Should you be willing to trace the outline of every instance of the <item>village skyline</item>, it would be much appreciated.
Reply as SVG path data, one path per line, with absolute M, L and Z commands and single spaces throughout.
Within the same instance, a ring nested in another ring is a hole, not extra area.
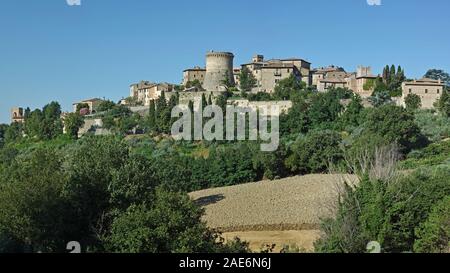
M 0 68 L 0 123 L 8 123 L 10 119 L 10 109 L 15 106 L 38 108 L 53 100 L 60 102 L 64 111 L 70 111 L 73 102 L 88 98 L 100 97 L 117 101 L 127 96 L 129 85 L 144 80 L 181 84 L 183 70 L 190 67 L 205 65 L 203 55 L 210 50 L 229 51 L 235 53 L 235 66 L 246 63 L 256 54 L 263 54 L 267 59 L 298 57 L 311 62 L 313 68 L 335 65 L 352 72 L 360 65 L 371 66 L 374 74 L 380 74 L 386 64 L 402 65 L 407 78 L 421 78 L 428 69 L 435 68 L 450 71 L 450 65 L 444 61 L 450 59 L 450 39 L 441 33 L 450 22 L 444 14 L 450 4 L 446 1 L 385 1 L 379 6 L 370 6 L 364 1 L 324 1 L 330 8 L 324 9 L 307 1 L 286 1 L 274 6 L 263 0 L 256 10 L 250 3 L 230 3 L 225 1 L 185 3 L 176 0 L 170 3 L 138 1 L 124 5 L 122 1 L 110 1 L 108 5 L 92 1 L 83 1 L 81 6 L 69 6 L 63 1 L 50 1 L 42 3 L 29 3 L 25 1 L 5 1 L 0 12 L 1 24 L 10 26 L 1 30 L 5 42 L 0 45 L 3 64 Z M 253 14 L 259 15 L 260 20 L 244 20 Z M 142 18 L 136 15 L 136 11 L 151 14 Z M 20 20 L 12 15 L 19 11 L 24 15 Z M 420 17 L 423 12 L 433 12 L 434 16 Z M 266 19 L 262 14 L 280 14 Z M 229 9 L 229 12 L 214 13 L 218 9 Z

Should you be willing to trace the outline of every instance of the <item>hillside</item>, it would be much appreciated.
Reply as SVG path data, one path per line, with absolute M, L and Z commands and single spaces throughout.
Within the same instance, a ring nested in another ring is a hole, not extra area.
M 204 218 L 209 227 L 222 231 L 226 238 L 238 236 L 245 240 L 249 241 L 254 248 L 266 243 L 295 243 L 308 249 L 312 247 L 312 237 L 317 238 L 321 218 L 332 216 L 338 195 L 339 189 L 346 180 L 354 184 L 357 177 L 349 175 L 306 175 L 271 181 L 267 181 L 220 188 L 210 189 L 191 193 L 190 195 L 197 203 L 205 208 L 206 214 Z

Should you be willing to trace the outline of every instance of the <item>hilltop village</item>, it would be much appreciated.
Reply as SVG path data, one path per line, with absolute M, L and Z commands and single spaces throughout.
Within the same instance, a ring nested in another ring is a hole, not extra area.
M 6 238 L 10 249 L 17 251 L 41 250 L 59 252 L 72 238 L 82 238 L 86 243 L 86 251 L 113 252 L 214 252 L 279 252 L 364 253 L 372 238 L 380 238 L 384 252 L 449 252 L 448 233 L 441 233 L 448 225 L 450 202 L 450 98 L 448 90 L 450 75 L 441 70 L 431 69 L 420 80 L 408 80 L 401 66 L 386 66 L 380 74 L 373 73 L 370 67 L 360 66 L 353 73 L 335 65 L 314 69 L 309 62 L 299 58 L 267 60 L 261 55 L 254 56 L 251 61 L 236 68 L 233 53 L 209 52 L 206 56 L 206 66 L 186 69 L 180 84 L 143 82 L 131 84 L 125 98 L 118 101 L 91 99 L 74 103 L 71 113 L 62 113 L 60 103 L 53 101 L 38 109 L 13 109 L 12 125 L 0 125 L 0 238 Z M 274 105 L 283 112 L 270 115 L 270 134 L 263 109 Z M 244 112 L 236 111 L 235 121 L 228 114 L 229 106 L 245 106 Z M 176 126 L 180 120 L 188 120 L 181 128 L 187 137 L 177 138 Z M 184 111 L 181 119 L 171 113 L 181 107 Z M 259 118 L 257 125 L 252 127 L 252 116 Z M 23 227 L 21 219 L 30 219 L 30 224 Z M 215 108 L 214 116 L 202 115 Z
M 203 96 L 214 102 L 220 95 L 226 92 L 233 95 L 228 99 L 228 103 L 257 109 L 261 106 L 278 105 L 282 111 L 288 111 L 292 106 L 291 101 L 254 101 L 241 94 L 274 94 L 277 84 L 281 81 L 292 77 L 315 92 L 326 92 L 332 89 L 340 88 L 350 90 L 361 97 L 365 106 L 370 106 L 369 100 L 373 95 L 378 83 L 383 83 L 387 73 L 391 73 L 397 68 L 388 66 L 382 74 L 374 74 L 370 66 L 357 66 L 356 71 L 348 72 L 342 67 L 334 65 L 326 67 L 313 68 L 310 62 L 300 58 L 271 59 L 266 60 L 263 55 L 258 54 L 252 57 L 250 61 L 236 68 L 234 64 L 234 54 L 229 52 L 217 52 L 211 51 L 206 54 L 206 63 L 205 67 L 194 66 L 183 71 L 183 77 L 180 84 L 176 84 L 164 82 L 159 83 L 144 80 L 130 85 L 129 96 L 120 100 L 119 104 L 128 107 L 133 112 L 145 115 L 151 103 L 159 99 L 163 94 L 168 102 L 172 96 L 177 96 L 180 104 L 188 104 L 192 102 L 198 106 Z M 413 94 L 421 98 L 420 107 L 424 109 L 432 109 L 441 96 L 445 88 L 445 84 L 439 80 L 425 78 L 414 80 L 407 80 L 400 66 L 395 73 L 401 76 L 396 80 L 400 90 L 392 97 L 392 102 L 400 106 L 405 106 L 405 100 L 408 95 Z M 94 98 L 73 103 L 73 112 L 77 112 L 86 117 L 85 123 L 78 134 L 82 135 L 94 127 L 97 134 L 102 134 L 102 119 L 95 117 L 104 99 Z M 11 121 L 21 123 L 25 121 L 25 109 L 18 107 L 11 109 Z M 63 118 L 69 113 L 62 113 Z

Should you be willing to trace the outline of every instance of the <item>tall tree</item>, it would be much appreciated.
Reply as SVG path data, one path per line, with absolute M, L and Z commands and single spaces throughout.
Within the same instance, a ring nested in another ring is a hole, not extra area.
M 356 94 L 355 94 L 344 112 L 340 117 L 341 122 L 342 122 L 344 127 L 348 126 L 352 126 L 357 127 L 360 123 L 360 115 L 364 108 L 362 104 L 362 100 L 360 96 Z
M 389 82 L 390 82 L 395 79 L 396 73 L 396 69 L 394 64 L 392 64 L 390 70 Z
M 39 109 L 35 109 L 37 110 L 32 111 L 26 121 L 25 126 L 25 133 L 28 137 L 42 139 L 43 137 L 42 130 L 43 132 L 43 124 L 44 116 L 41 110 Z
M 212 96 L 213 95 L 209 95 L 208 101 L 208 105 L 213 105 Z
M 155 101 L 151 99 L 149 109 L 148 124 L 149 130 L 155 130 L 156 122 L 156 108 Z
M 390 69 L 388 65 L 387 64 L 383 70 L 383 81 L 386 85 L 388 83 L 390 74 Z
M 207 105 L 208 107 L 208 102 L 207 102 L 205 94 L 203 93 L 201 98 L 202 108 L 203 110 Z
M 444 71 L 440 69 L 431 69 L 427 71 L 427 73 L 423 76 L 426 78 L 434 79 L 435 80 L 439 80 L 439 79 L 448 86 L 450 86 L 450 74 L 449 74 Z
M 77 139 L 78 137 L 78 133 L 79 129 L 83 126 L 84 122 L 84 120 L 82 116 L 78 113 L 70 113 L 65 116 L 64 121 L 65 128 L 66 134 L 73 138 L 73 139 Z
M 445 91 L 444 91 L 441 97 L 437 103 L 438 108 L 439 110 L 444 116 L 449 117 L 450 117 L 450 94 L 448 90 L 447 90 Z
M 244 66 L 242 69 L 239 77 L 240 81 L 240 87 L 241 91 L 246 92 L 252 91 L 253 86 L 254 88 L 257 82 L 257 81 L 253 74 L 248 68 Z
M 7 143 L 16 141 L 22 138 L 23 134 L 23 125 L 19 123 L 15 122 L 6 128 L 6 129 L 4 133 L 4 141 Z
M 405 98 L 405 102 L 406 108 L 408 111 L 414 111 L 420 108 L 421 106 L 421 100 L 420 96 L 419 96 L 415 94 L 407 94 L 409 95 Z

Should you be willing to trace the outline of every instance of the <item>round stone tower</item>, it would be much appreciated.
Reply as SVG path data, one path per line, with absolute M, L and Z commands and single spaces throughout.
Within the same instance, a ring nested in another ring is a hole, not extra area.
M 203 85 L 203 88 L 208 91 L 226 91 L 224 80 L 227 78 L 230 84 L 234 85 L 233 64 L 234 54 L 227 52 L 209 52 L 206 56 L 206 72 Z

